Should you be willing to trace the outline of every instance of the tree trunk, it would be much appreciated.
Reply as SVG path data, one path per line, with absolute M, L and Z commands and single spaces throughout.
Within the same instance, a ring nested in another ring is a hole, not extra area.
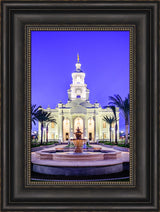
M 116 120 L 115 129 L 115 144 L 118 144 L 117 139 L 117 122 Z
M 110 125 L 110 144 L 111 142 L 111 123 Z
M 126 121 L 125 126 L 125 145 L 129 144 L 128 143 L 128 121 Z
M 47 123 L 46 132 L 46 143 L 48 143 L 48 125 Z
M 43 143 L 43 123 L 41 123 L 41 146 Z

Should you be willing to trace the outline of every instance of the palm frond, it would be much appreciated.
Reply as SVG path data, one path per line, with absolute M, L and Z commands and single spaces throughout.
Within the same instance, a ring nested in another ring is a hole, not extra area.
M 40 107 L 39 105 L 37 108 L 36 104 L 32 104 L 34 105 L 31 105 L 31 120 L 35 126 L 37 119 L 37 114 Z
M 114 105 L 118 107 L 119 107 L 126 121 L 128 119 L 129 115 L 129 106 L 130 108 L 129 103 L 129 95 L 128 93 L 128 98 L 125 98 L 124 102 L 121 97 L 119 96 L 121 95 L 116 94 L 118 95 L 110 96 L 109 98 L 110 100 L 109 105 Z
M 116 107 L 113 105 L 112 105 L 108 107 L 112 108 L 111 109 L 114 115 L 115 119 L 117 119 L 116 114 Z
M 52 122 L 56 123 L 56 120 L 52 117 L 51 113 L 45 111 L 41 109 L 42 110 L 38 110 L 37 115 L 36 117 L 38 121 L 42 123 L 43 122 L 47 122 L 45 123 L 49 122 L 47 123 Z
M 119 96 L 121 95 L 116 94 L 118 95 L 110 96 L 109 97 L 110 100 L 109 105 L 114 105 L 120 108 L 124 107 L 123 106 L 123 101 L 121 97 Z
M 116 121 L 115 117 L 111 117 L 105 116 L 104 115 L 103 120 L 110 124 L 114 123 Z

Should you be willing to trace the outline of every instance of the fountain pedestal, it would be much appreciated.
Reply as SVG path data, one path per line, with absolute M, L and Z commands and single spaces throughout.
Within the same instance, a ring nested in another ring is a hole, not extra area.
M 74 152 L 77 153 L 82 153 L 83 152 L 83 148 L 82 148 L 85 141 L 85 139 L 74 139 L 70 140 L 72 141 L 75 147 L 75 148 Z
M 76 133 L 74 133 L 76 137 L 76 139 L 71 139 L 71 140 L 73 143 L 75 147 L 75 148 L 74 152 L 77 153 L 82 153 L 83 151 L 83 147 L 82 149 L 84 142 L 87 140 L 85 139 L 81 139 L 82 132 L 80 130 L 78 126 Z

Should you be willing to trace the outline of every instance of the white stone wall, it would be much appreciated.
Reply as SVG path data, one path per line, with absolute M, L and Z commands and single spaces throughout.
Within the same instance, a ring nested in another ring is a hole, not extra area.
M 104 132 L 105 134 L 106 140 L 109 140 L 110 136 L 109 128 L 109 124 L 106 123 L 106 128 L 103 128 L 103 117 L 107 115 L 109 116 L 113 116 L 113 113 L 108 109 L 102 109 L 101 107 L 89 109 L 86 109 L 86 114 L 80 113 L 71 113 L 71 109 L 65 108 L 62 109 L 62 104 L 59 104 L 59 107 L 55 110 L 52 109 L 47 111 L 52 113 L 56 120 L 57 124 L 54 124 L 54 129 L 52 123 L 49 123 L 48 130 L 48 139 L 51 140 L 58 140 L 56 139 L 63 141 L 64 137 L 63 130 L 63 120 L 68 119 L 69 121 L 69 137 L 72 139 L 74 136 L 74 120 L 78 117 L 82 118 L 83 120 L 83 127 L 84 125 L 83 132 L 83 136 L 85 139 L 89 139 L 88 122 L 89 118 L 90 119 L 94 120 L 94 131 L 92 131 L 94 139 L 94 141 L 104 139 Z M 112 134 L 112 139 L 114 142 L 115 138 L 115 125 L 114 123 Z M 39 123 L 38 127 L 38 131 L 39 139 L 40 141 L 41 131 L 41 124 Z M 118 129 L 117 138 L 119 141 L 119 121 L 117 123 L 118 125 Z M 117 117 L 119 120 L 119 111 L 117 111 Z M 45 135 L 46 137 L 45 126 L 44 128 Z

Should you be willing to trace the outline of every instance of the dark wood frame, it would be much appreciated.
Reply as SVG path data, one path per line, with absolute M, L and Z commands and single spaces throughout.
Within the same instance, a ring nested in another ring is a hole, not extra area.
M 119 2 L 95 1 L 91 2 L 87 1 L 57 2 L 26 2 L 2 1 L 2 92 L 1 125 L 2 123 L 1 144 L 1 177 L 2 181 L 1 185 L 2 211 L 11 210 L 15 211 L 22 210 L 34 211 L 38 210 L 71 211 L 112 211 L 116 210 L 123 211 L 143 211 L 158 211 L 159 206 L 158 202 L 159 198 L 158 191 L 159 186 L 158 179 L 158 121 L 158 76 L 158 16 L 159 2 Z M 99 185 L 57 185 L 50 187 L 46 185 L 42 187 L 35 186 L 25 187 L 25 180 L 24 163 L 25 159 L 23 138 L 25 138 L 27 132 L 25 130 L 27 109 L 26 102 L 25 84 L 27 83 L 24 64 L 25 59 L 24 50 L 24 32 L 26 24 L 68 24 L 66 25 L 87 24 L 91 25 L 100 24 L 120 25 L 127 24 L 136 25 L 136 96 L 135 100 L 136 112 L 134 115 L 136 118 L 136 147 L 134 151 L 136 154 L 136 183 L 134 187 L 125 186 Z

